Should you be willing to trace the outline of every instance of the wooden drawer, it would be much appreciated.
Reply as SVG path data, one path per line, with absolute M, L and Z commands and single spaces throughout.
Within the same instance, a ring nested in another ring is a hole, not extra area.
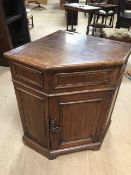
M 27 84 L 30 84 L 32 86 L 36 86 L 40 88 L 43 88 L 44 86 L 43 75 L 42 71 L 37 70 L 23 65 L 14 62 L 14 63 L 9 66 L 11 66 L 12 74 L 13 72 L 13 77 L 14 79 L 19 81 L 20 82 Z
M 82 71 L 66 73 L 60 73 L 54 74 L 54 89 L 68 88 L 84 86 L 92 86 L 106 84 L 110 84 L 116 81 L 118 78 L 119 73 L 120 69 L 118 68 L 114 68 L 110 69 L 94 70 L 86 71 Z
M 70 72 L 65 71 L 61 72 L 55 72 L 50 70 L 44 73 L 40 70 L 35 69 L 32 67 L 28 67 L 25 65 L 21 65 L 18 63 L 14 62 L 11 65 L 12 72 L 13 76 L 13 80 L 14 79 L 33 88 L 37 89 L 37 88 L 42 91 L 50 93 L 59 93 L 70 91 L 79 90 L 77 91 L 95 88 L 101 88 L 109 86 L 114 86 L 119 77 L 120 67 L 107 68 L 99 69 L 92 69 L 94 68 L 83 70 L 78 70 L 80 69 L 74 70 L 70 70 Z

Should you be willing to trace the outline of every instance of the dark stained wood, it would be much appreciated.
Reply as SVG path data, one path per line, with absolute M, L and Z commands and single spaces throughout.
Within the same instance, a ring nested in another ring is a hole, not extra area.
M 127 10 L 131 10 L 131 0 L 125 0 L 125 5 Z
M 7 0 L 0 0 L 0 42 L 0 65 L 4 66 L 8 66 L 8 64 L 7 60 L 3 57 L 3 53 L 10 50 L 26 43 L 30 42 L 30 37 L 27 24 L 27 20 L 26 13 L 23 0 L 11 0 L 13 1 Z
M 9 32 L 7 26 L 5 19 L 4 9 L 1 0 L 0 2 L 0 25 L 1 23 L 0 32 L 0 42 L 1 40 L 0 47 L 0 65 L 7 66 L 8 66 L 8 64 L 7 60 L 3 57 L 3 53 L 6 51 L 7 51 L 13 48 L 12 43 L 11 41 Z
M 118 11 L 117 15 L 116 28 L 125 28 L 130 29 L 131 25 L 131 13 L 130 12 L 126 12 L 126 10 L 131 9 L 131 5 L 129 5 L 129 1 L 123 0 L 118 0 Z
M 67 21 L 68 25 L 77 25 L 78 23 L 78 11 L 67 11 L 69 10 L 66 11 Z M 71 3 L 79 3 L 79 0 L 68 0 L 65 2 L 70 4 Z M 64 7 L 62 4 L 63 8 L 64 8 Z M 72 20 L 73 17 L 73 22 Z M 65 4 L 64 2 L 63 4 Z
M 104 92 L 92 92 L 80 94 L 76 94 L 64 96 L 56 97 L 54 98 L 58 101 L 54 103 L 53 104 L 54 100 L 52 97 L 49 102 L 52 103 L 52 108 L 50 107 L 51 110 L 55 108 L 57 113 L 56 115 L 54 110 L 52 113 L 53 117 L 55 117 L 58 122 L 58 126 L 60 127 L 60 133 L 59 137 L 56 138 L 55 141 L 57 140 L 58 145 L 55 149 L 71 147 L 95 142 L 99 142 L 100 133 L 102 130 L 103 125 L 106 114 L 108 111 L 109 106 L 113 93 L 113 91 L 109 91 L 109 92 L 105 94 Z M 54 145 L 51 145 L 52 150 L 54 147 Z M 100 124 L 99 120 L 101 120 Z M 51 133 L 51 137 L 53 133 Z
M 68 69 L 73 68 L 71 67 L 78 68 L 84 68 L 95 66 L 103 66 L 116 65 L 114 64 L 120 65 L 124 63 L 127 59 L 130 53 L 129 49 L 130 51 L 131 44 L 127 44 L 120 42 L 104 39 L 99 38 L 95 38 L 91 36 L 87 36 L 74 33 L 67 32 L 61 31 L 59 31 L 47 36 L 43 38 L 21 47 L 15 49 L 8 53 L 6 53 L 6 58 L 9 54 L 10 59 L 22 63 L 39 68 L 51 70 Z
M 89 3 L 87 4 L 95 7 L 99 7 L 105 10 L 107 9 L 110 10 L 115 9 L 119 6 L 118 5 L 106 3 L 100 3 L 97 2 L 93 3 Z
M 74 13 L 76 13 L 78 17 L 78 12 L 90 13 L 94 12 L 98 12 L 100 9 L 99 7 L 95 7 L 87 5 L 82 5 L 78 3 L 67 3 L 69 4 L 65 4 L 63 5 L 65 10 L 67 11 L 67 31 L 72 31 L 76 30 L 72 27 L 75 25 L 76 25 L 76 18 L 74 17 Z M 69 30 L 69 25 L 71 25 L 71 30 Z
M 100 8 L 95 6 L 87 5 L 82 5 L 78 3 L 71 3 L 69 4 L 65 4 L 63 5 L 66 10 L 71 10 L 75 11 L 79 12 L 77 11 L 82 12 L 87 12 L 85 13 L 95 12 L 99 10 L 100 10 Z
M 76 34 L 72 34 L 64 31 L 58 31 L 43 38 L 13 50 L 4 54 L 9 61 L 19 109 L 24 132 L 23 140 L 26 145 L 40 153 L 49 159 L 53 159 L 60 155 L 89 149 L 96 150 L 100 149 L 102 142 L 111 121 L 111 116 L 119 89 L 124 70 L 131 50 L 131 45 L 126 43 L 116 42 L 114 41 Z

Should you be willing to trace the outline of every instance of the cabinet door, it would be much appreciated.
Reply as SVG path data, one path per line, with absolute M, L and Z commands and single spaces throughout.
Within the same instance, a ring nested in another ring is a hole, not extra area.
M 113 93 L 112 91 L 107 91 L 103 92 L 95 92 L 85 93 L 73 95 L 67 95 L 59 97 L 54 97 L 50 98 L 50 103 L 49 101 L 50 109 L 50 133 L 51 145 L 51 149 L 59 149 L 86 144 L 88 144 L 101 141 L 100 140 L 102 131 L 104 124 L 106 121 L 109 111 L 111 103 L 111 101 Z
M 18 104 L 21 118 L 25 136 L 31 139 L 42 146 L 47 147 L 48 129 L 48 108 L 47 106 L 48 102 L 47 98 L 42 95 L 44 94 L 41 94 L 30 89 L 27 89 L 23 87 L 15 86 L 15 88 Z

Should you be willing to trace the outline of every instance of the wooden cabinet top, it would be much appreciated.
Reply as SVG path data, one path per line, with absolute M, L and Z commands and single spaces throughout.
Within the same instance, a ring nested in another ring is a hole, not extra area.
M 130 53 L 131 49 L 131 44 L 124 43 L 90 36 L 86 36 L 79 34 L 75 33 L 71 33 L 63 31 L 58 31 L 54 33 L 35 41 L 15 49 L 4 54 L 7 58 L 15 61 L 34 66 L 35 67 L 42 69 L 59 69 L 65 67 L 63 68 L 82 67 L 101 66 L 108 65 L 120 65 L 124 63 L 127 59 Z

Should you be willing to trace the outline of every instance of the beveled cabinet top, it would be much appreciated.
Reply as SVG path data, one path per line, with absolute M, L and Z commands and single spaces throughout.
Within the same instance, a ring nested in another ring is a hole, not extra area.
M 122 64 L 125 62 L 129 55 L 131 50 L 131 44 L 113 41 L 112 40 L 104 39 L 99 38 L 90 36 L 85 36 L 80 34 L 67 32 L 63 31 L 58 31 L 54 33 L 35 41 L 15 49 L 4 54 L 6 58 L 19 62 L 30 65 L 40 68 L 45 69 L 59 69 L 65 67 L 63 68 L 69 67 L 67 68 L 78 67 L 87 67 L 92 66 L 109 65 Z

